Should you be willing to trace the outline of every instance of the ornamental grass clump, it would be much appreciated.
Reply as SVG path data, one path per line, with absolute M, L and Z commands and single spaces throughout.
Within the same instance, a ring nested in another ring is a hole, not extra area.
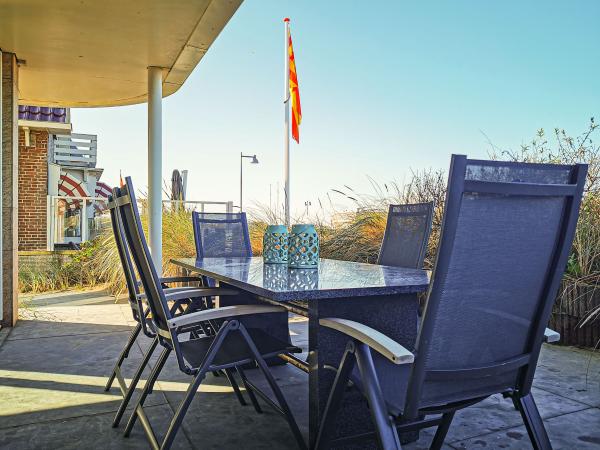
M 163 274 L 167 276 L 176 275 L 177 269 L 169 263 L 170 259 L 177 257 L 195 257 L 196 252 L 192 225 L 191 212 L 182 208 L 164 208 L 162 220 L 163 224 Z M 126 288 L 124 275 L 117 250 L 112 228 L 108 225 L 103 227 L 98 236 L 94 241 L 94 254 L 86 263 L 88 269 L 96 274 L 97 278 L 106 284 L 107 288 L 112 295 L 118 296 L 125 293 Z M 140 203 L 142 226 L 145 234 L 147 235 L 147 229 L 148 217 L 145 213 L 143 198 Z
M 557 325 L 576 322 L 575 328 L 579 330 L 574 333 L 573 343 L 577 344 L 577 339 L 584 339 L 586 343 L 596 346 L 600 344 L 600 287 L 600 146 L 591 139 L 599 126 L 592 117 L 586 131 L 577 137 L 570 136 L 565 130 L 556 128 L 552 134 L 552 145 L 543 129 L 539 129 L 534 139 L 523 145 L 516 151 L 500 149 L 492 145 L 491 158 L 525 162 L 563 164 L 588 163 L 588 170 L 578 223 L 571 252 L 563 279 L 560 292 L 554 307 L 553 319 Z

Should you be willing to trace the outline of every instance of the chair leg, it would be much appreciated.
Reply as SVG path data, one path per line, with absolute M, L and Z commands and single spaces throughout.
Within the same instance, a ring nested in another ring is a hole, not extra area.
M 307 447 L 303 437 L 299 429 L 295 419 L 283 394 L 276 381 L 270 371 L 268 366 L 256 347 L 245 328 L 241 324 L 239 330 L 244 337 L 252 353 L 259 368 L 265 377 L 270 387 L 273 392 L 280 407 L 288 423 L 300 449 L 306 449 Z
M 124 436 L 127 437 L 130 435 L 132 429 L 135 424 L 138 417 L 138 409 L 142 409 L 144 402 L 151 391 L 156 380 L 168 358 L 171 350 L 165 347 L 160 355 L 158 360 L 149 377 L 139 398 L 132 414 L 130 417 L 128 422 L 124 431 Z
M 174 416 L 171 421 L 164 439 L 160 447 L 161 450 L 168 450 L 170 448 L 188 409 L 201 383 L 205 376 L 206 372 L 205 370 L 195 375 L 187 390 L 184 398 L 180 404 Z
M 201 365 L 189 386 L 185 396 L 172 419 L 164 439 L 160 447 L 161 450 L 169 450 L 185 415 L 200 385 L 212 363 L 228 333 L 237 327 L 236 323 L 232 321 L 227 324 L 218 334 L 212 343 Z
M 447 413 L 443 414 L 441 423 L 438 426 L 434 437 L 430 446 L 430 450 L 440 450 L 443 444 L 452 421 L 456 411 L 454 411 Z
M 259 404 L 255 394 L 251 387 L 249 386 L 247 378 L 243 368 L 240 366 L 235 368 L 238 372 L 250 399 L 253 406 L 256 412 L 260 414 L 263 412 Z
M 357 363 L 363 383 L 365 393 L 373 422 L 376 428 L 378 441 L 381 449 L 395 449 L 400 450 L 401 446 L 395 424 L 388 412 L 379 383 L 369 347 L 361 343 L 355 342 Z
M 123 349 L 117 361 L 109 378 L 104 389 L 107 393 L 109 391 L 116 376 L 117 372 L 120 368 L 123 362 L 128 356 L 131 348 L 135 342 L 141 330 L 141 324 L 137 323 L 132 332 L 125 347 Z
M 234 391 L 239 402 L 242 406 L 246 406 L 247 404 L 240 390 L 236 380 L 233 372 L 232 369 L 225 369 L 224 371 L 227 378 Z
M 154 338 L 151 345 L 147 351 L 141 364 L 134 375 L 121 403 L 113 421 L 112 426 L 117 428 L 129 403 L 143 372 L 156 348 L 158 343 L 158 338 Z
M 345 351 L 336 374 L 329 397 L 327 401 L 319 428 L 315 444 L 315 450 L 325 449 L 329 447 L 329 442 L 337 414 L 351 373 L 355 364 L 354 346 L 351 342 Z
M 536 450 L 551 450 L 552 446 L 549 439 L 537 407 L 531 393 L 530 393 L 522 397 L 514 395 L 513 400 L 523 419 L 533 447 Z

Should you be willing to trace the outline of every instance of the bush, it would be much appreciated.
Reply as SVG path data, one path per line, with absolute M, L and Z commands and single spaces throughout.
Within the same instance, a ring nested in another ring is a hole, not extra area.
M 554 146 L 549 143 L 545 131 L 541 128 L 530 142 L 521 146 L 518 151 L 502 150 L 492 145 L 491 157 L 518 161 L 563 164 L 588 163 L 588 170 L 578 223 L 572 249 L 562 284 L 562 288 L 555 306 L 555 311 L 566 310 L 573 310 L 573 302 L 584 301 L 584 297 L 572 295 L 572 292 L 600 288 L 600 147 L 592 141 L 592 137 L 598 126 L 592 117 L 588 126 L 584 133 L 576 137 L 571 137 L 565 130 L 556 128 L 553 133 Z M 588 326 L 600 316 L 600 307 L 593 307 L 580 316 L 578 327 Z M 562 305 L 567 302 L 572 304 Z

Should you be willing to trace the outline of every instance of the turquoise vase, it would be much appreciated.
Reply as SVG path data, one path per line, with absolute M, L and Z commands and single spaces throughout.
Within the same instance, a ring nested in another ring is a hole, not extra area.
M 263 237 L 263 257 L 264 263 L 273 264 L 288 264 L 288 244 L 289 234 L 286 226 L 282 225 L 268 225 Z
M 319 239 L 316 231 L 314 225 L 310 224 L 298 224 L 292 226 L 292 230 L 289 239 L 289 260 L 288 265 L 292 268 L 317 268 L 319 260 Z

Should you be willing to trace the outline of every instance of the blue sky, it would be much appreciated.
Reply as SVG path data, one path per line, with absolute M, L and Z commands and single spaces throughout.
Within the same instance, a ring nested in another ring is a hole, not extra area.
M 257 155 L 261 164 L 245 166 L 245 206 L 257 201 L 268 204 L 270 185 L 275 199 L 276 184 L 283 185 L 283 17 L 290 16 L 303 111 L 299 146 L 292 142 L 292 205 L 299 212 L 307 199 L 315 205 L 331 189 L 349 185 L 359 192 L 370 193 L 369 176 L 381 183 L 392 181 L 402 182 L 411 168 L 447 168 L 451 153 L 464 153 L 473 157 L 487 157 L 487 137 L 497 146 L 514 149 L 531 138 L 537 129 L 561 127 L 576 135 L 584 130 L 591 115 L 600 116 L 600 101 L 598 45 L 600 41 L 600 1 L 438 1 L 428 2 L 382 1 L 377 2 L 246 0 L 179 92 L 165 99 L 163 109 L 163 177 L 168 180 L 173 169 L 189 169 L 189 200 L 239 200 L 239 151 Z M 119 171 L 132 176 L 139 187 L 146 186 L 146 105 L 126 107 L 72 110 L 75 131 L 99 134 L 99 166 L 105 168 L 104 181 L 116 184 Z

